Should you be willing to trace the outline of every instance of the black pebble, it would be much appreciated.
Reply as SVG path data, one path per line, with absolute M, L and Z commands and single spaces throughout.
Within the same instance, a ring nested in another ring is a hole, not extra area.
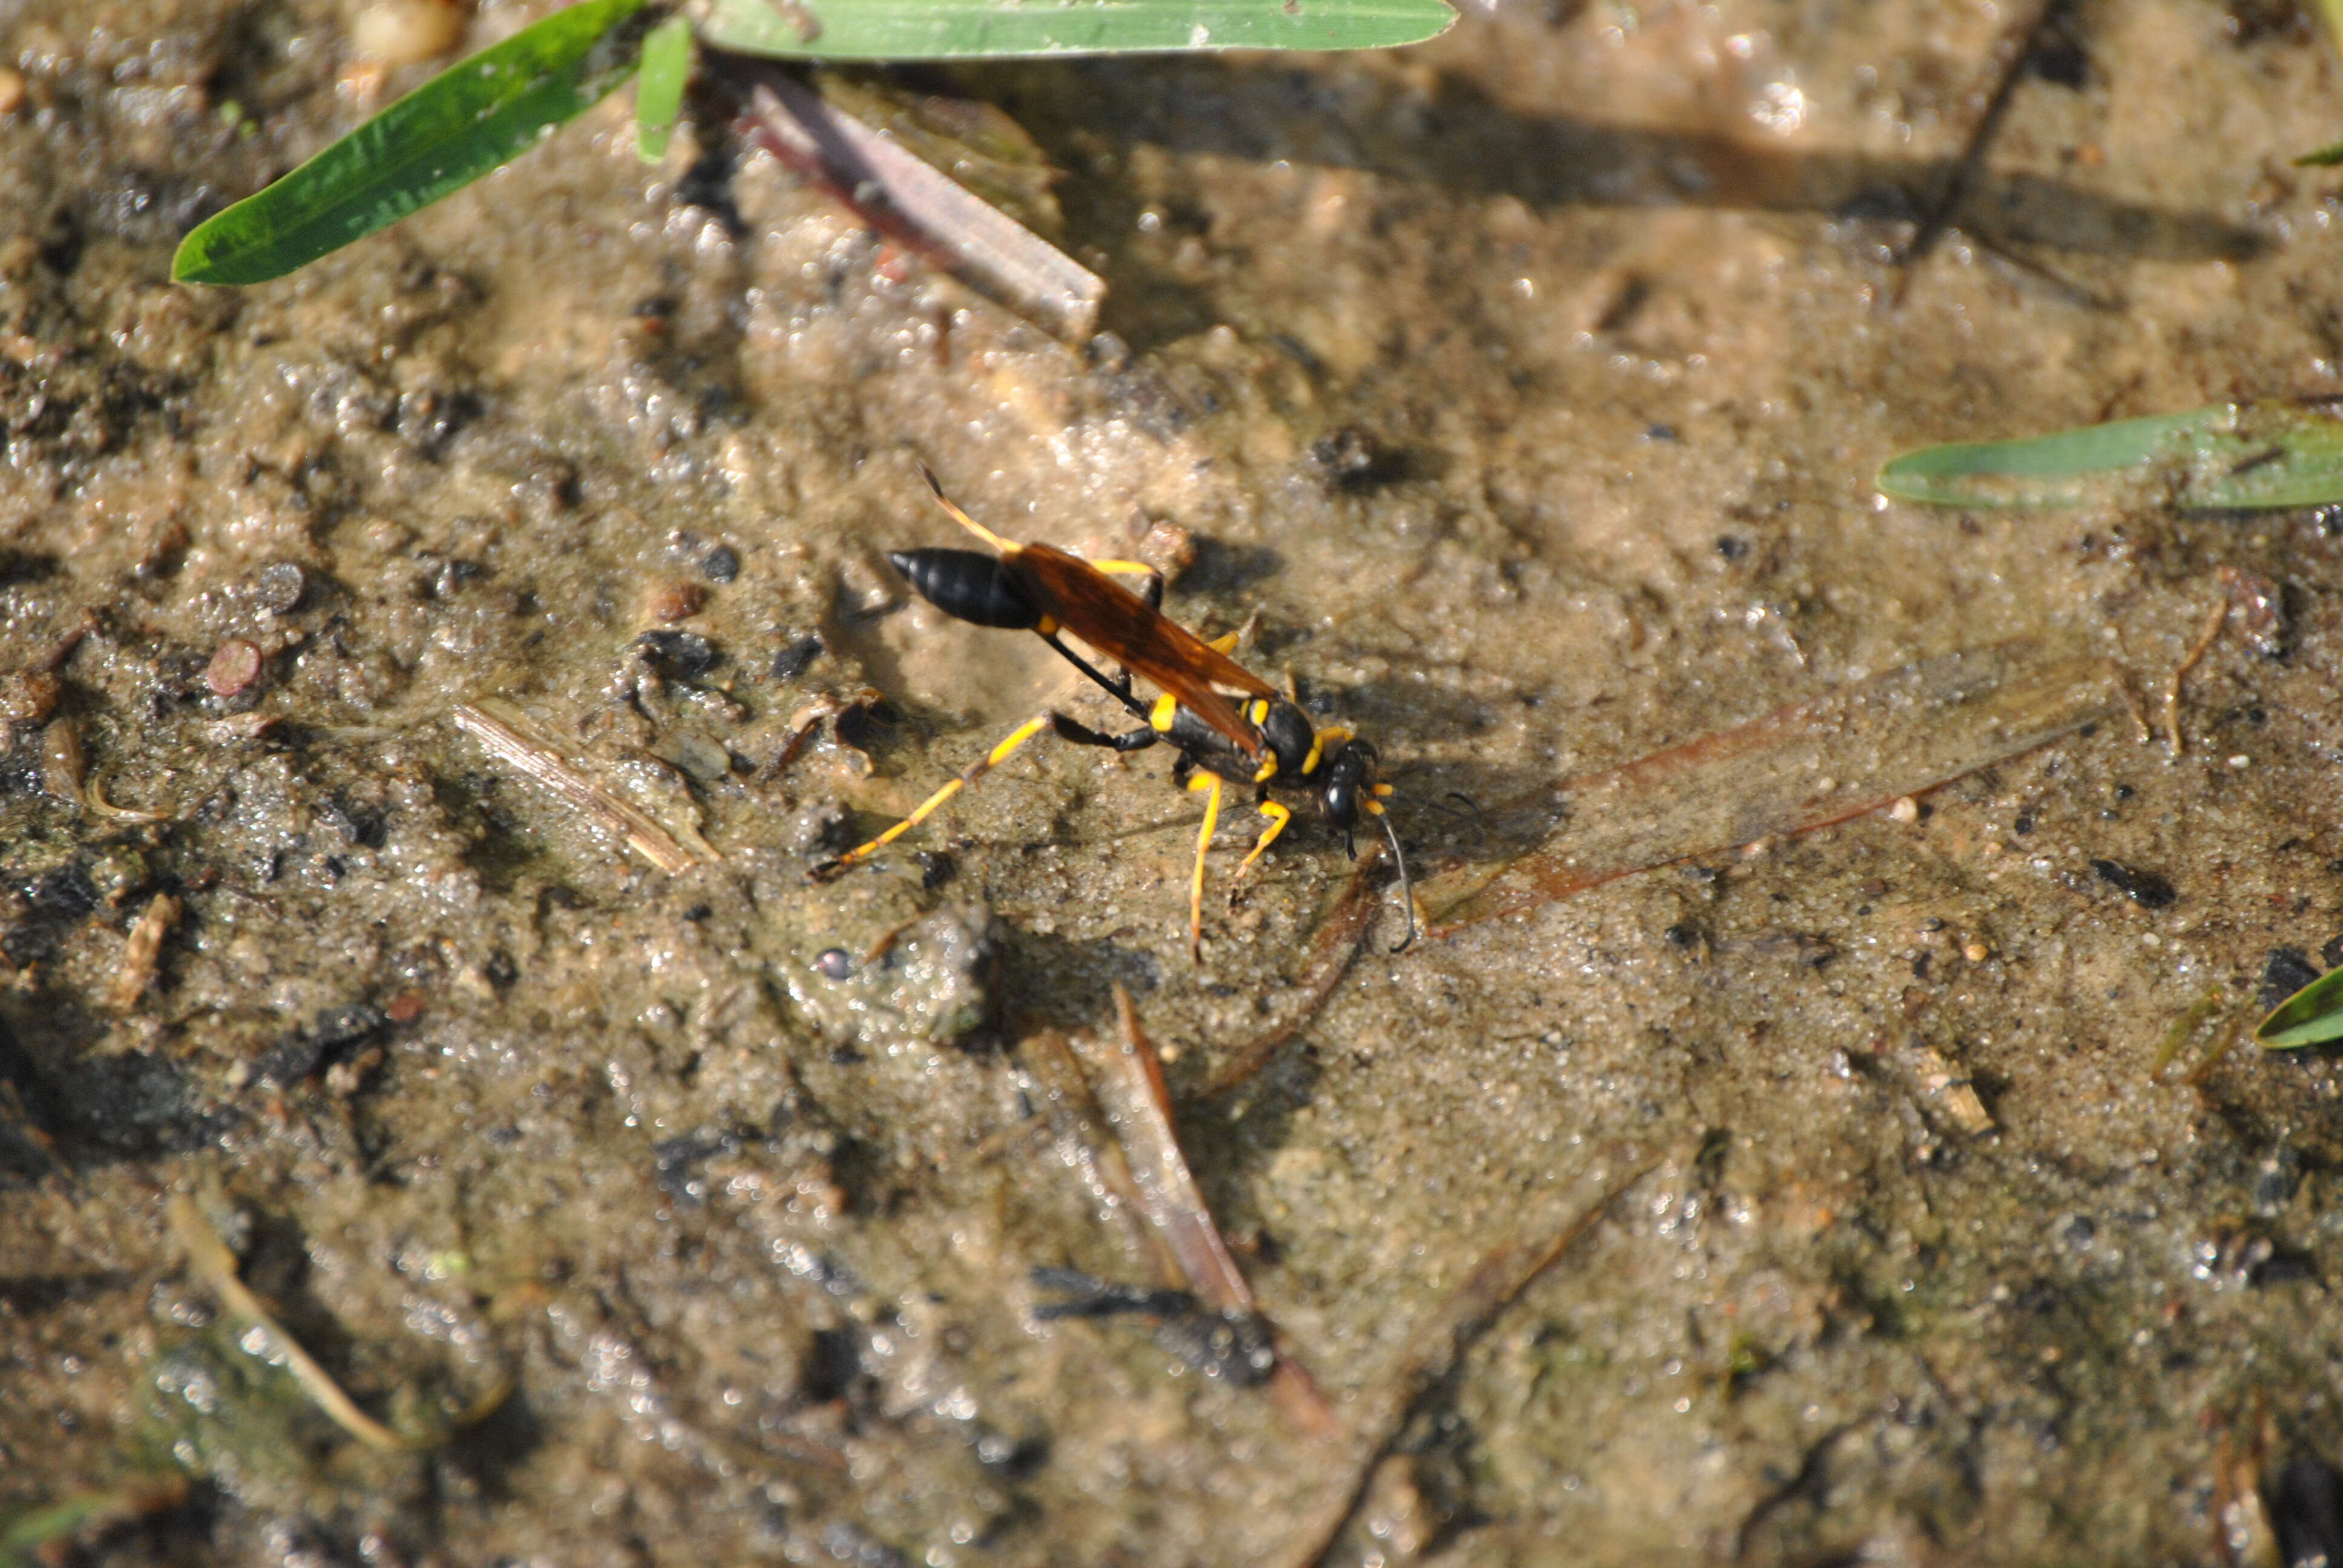
M 2096 859 L 2091 862 L 2094 870 L 2100 878 L 2141 907 L 2152 910 L 2164 909 L 2177 901 L 2177 894 L 2170 881 L 2158 874 L 2136 869 L 2109 859 Z
M 2258 995 L 2258 1005 L 2265 1011 L 2274 1009 L 2319 977 L 2319 971 L 2300 950 L 2278 946 L 2268 953 Z
M 693 680 L 709 672 L 723 657 L 711 641 L 699 634 L 667 628 L 647 631 L 637 638 L 637 646 L 646 651 L 661 674 L 675 679 Z
M 703 561 L 702 569 L 709 579 L 719 584 L 730 584 L 739 575 L 741 564 L 739 553 L 728 546 L 719 546 L 710 551 Z
M 771 673 L 779 680 L 793 680 L 802 674 L 824 650 L 824 646 L 820 637 L 809 635 L 777 652 L 772 661 Z

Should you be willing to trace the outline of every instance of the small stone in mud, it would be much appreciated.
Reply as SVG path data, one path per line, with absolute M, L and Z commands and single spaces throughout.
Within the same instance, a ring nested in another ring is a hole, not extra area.
M 0 679 L 0 722 L 35 724 L 45 722 L 55 708 L 63 690 L 58 677 L 43 670 L 21 671 Z
M 740 558 L 737 551 L 727 546 L 719 546 L 710 551 L 702 562 L 702 570 L 710 580 L 719 584 L 729 584 L 738 578 L 741 565 Z
M 694 680 L 709 673 L 721 660 L 721 653 L 709 638 L 694 633 L 659 629 L 643 633 L 637 640 L 637 647 L 645 651 L 660 674 L 673 679 Z
M 819 636 L 809 635 L 782 648 L 774 656 L 771 669 L 774 679 L 793 680 L 801 675 L 824 650 L 824 646 Z
M 280 560 L 266 565 L 256 576 L 254 585 L 255 599 L 259 608 L 272 615 L 285 616 L 300 608 L 308 592 L 307 577 L 301 567 L 295 562 Z
M 853 968 L 851 958 L 844 950 L 834 948 L 821 952 L 814 961 L 814 967 L 819 973 L 832 980 L 843 980 L 851 977 Z
M 462 36 L 466 20 L 461 10 L 440 0 L 378 0 L 357 12 L 350 31 L 355 52 L 361 59 L 380 65 L 395 67 L 418 64 L 434 58 L 452 49 Z
M 2278 947 L 2268 950 L 2257 997 L 2257 1004 L 2264 1011 L 2273 1010 L 2319 977 L 2319 970 L 2312 965 L 2304 952 L 2294 948 Z
M 699 584 L 686 581 L 671 581 L 656 588 L 645 603 L 649 618 L 665 623 L 673 623 L 687 619 L 699 612 L 706 601 L 706 589 Z
M 258 681 L 262 666 L 262 656 L 258 648 L 249 640 L 238 638 L 230 639 L 221 645 L 206 666 L 204 678 L 206 688 L 215 695 L 224 699 L 236 697 L 251 689 Z
M 1387 449 L 1373 433 L 1355 427 L 1347 427 L 1319 438 L 1311 447 L 1310 456 L 1332 488 L 1354 493 L 1371 490 L 1402 477 L 1406 469 L 1405 457 Z
M 2095 859 L 2090 863 L 2097 876 L 2144 909 L 2157 910 L 2166 908 L 2177 901 L 2177 892 L 2170 881 L 2160 875 L 2133 869 L 2110 859 Z
M 1191 531 L 1173 522 L 1159 521 L 1149 528 L 1134 552 L 1142 562 L 1156 568 L 1168 581 L 1175 581 L 1195 564 L 1199 548 Z

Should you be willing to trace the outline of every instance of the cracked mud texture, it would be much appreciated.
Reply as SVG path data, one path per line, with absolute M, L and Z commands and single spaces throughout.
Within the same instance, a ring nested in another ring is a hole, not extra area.
M 1016 115 L 1061 169 L 1067 245 L 1108 278 L 1107 342 L 1071 350 L 902 259 L 757 157 L 717 176 L 635 161 L 621 95 L 507 172 L 286 282 L 235 293 L 166 283 L 177 236 L 363 116 L 337 5 L 17 0 L 0 32 L 22 87 L 0 136 L 0 1508 L 186 1470 L 186 1502 L 85 1540 L 77 1561 L 236 1563 L 2215 1563 L 2242 1454 L 2343 1459 L 2342 1121 L 2329 1054 L 2207 1053 L 2250 1018 L 2273 950 L 2337 956 L 2343 540 L 2318 516 L 2177 517 L 2146 504 L 2005 516 L 1880 504 L 1868 477 L 1895 450 L 2258 395 L 2343 391 L 2338 175 L 2288 165 L 2343 126 L 2330 47 L 2286 4 L 2081 0 L 2043 33 L 1980 159 L 1963 162 L 2016 17 L 1983 5 L 1498 5 L 1395 56 L 1008 65 L 950 78 Z M 1197 548 L 1168 606 L 1211 632 L 1261 618 L 1247 656 L 1383 749 L 1408 844 L 1426 869 L 1477 852 L 1463 809 L 1658 749 L 1916 658 L 2018 636 L 2110 654 L 2153 702 L 2236 568 L 2283 588 L 2284 646 L 2226 635 L 2187 682 L 2183 756 L 2110 723 L 1939 790 L 1926 808 L 1640 877 L 1396 956 L 1390 912 L 1322 1006 L 1244 1089 L 1206 1099 L 1212 1074 L 1295 1010 L 1311 936 L 1350 868 L 1306 816 L 1229 900 L 1245 812 L 1214 854 L 1202 966 L 1184 951 L 1192 806 L 1158 760 L 1033 746 L 870 869 L 816 887 L 807 867 L 903 811 L 1041 706 L 1105 717 L 1032 640 L 949 624 L 905 597 L 880 552 L 952 540 L 914 460 L 1004 534 L 1121 555 L 1169 523 Z M 1375 1407 L 1451 1293 L 1621 1140 L 1659 1162 L 1418 1402 L 1363 1491 L 1357 1442 L 1312 1437 L 1264 1393 L 1198 1376 L 1135 1321 L 1037 1322 L 1036 1266 L 1157 1284 L 1094 1205 L 1021 1041 L 1110 1027 L 1118 981 L 1164 1046 L 1188 1156 L 1284 1342 L 1351 1419 Z M 215 1181 L 246 1280 L 370 1412 L 421 1431 L 511 1382 L 495 1413 L 427 1452 L 366 1450 L 238 1345 L 170 1241 L 166 1196 Z M 663 874 L 447 723 L 482 698 L 506 700 L 598 780 L 720 862 Z M 1907 271 L 1895 262 L 1931 201 L 1962 190 L 1952 228 Z M 125 958 L 158 891 L 179 900 L 145 982 Z M 468 48 L 536 13 L 486 5 Z M 800 716 L 842 707 L 781 767 Z

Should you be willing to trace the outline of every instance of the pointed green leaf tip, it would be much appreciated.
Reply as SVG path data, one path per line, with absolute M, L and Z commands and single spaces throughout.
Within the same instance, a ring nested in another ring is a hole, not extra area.
M 692 34 L 689 20 L 678 15 L 653 26 L 644 40 L 635 97 L 639 157 L 646 163 L 657 163 L 665 156 L 671 129 L 679 116 L 692 62 Z
M 2299 990 L 2271 1012 L 2256 1029 L 2255 1040 L 2268 1049 L 2290 1049 L 2343 1039 L 2343 967 L 2338 967 Z
M 2186 509 L 2221 510 L 2314 506 L 2343 501 L 2343 421 L 2331 403 L 2267 402 L 2222 405 L 2001 442 L 1958 443 L 1919 449 L 1896 457 L 1880 468 L 1876 483 L 1882 493 L 1902 499 L 1972 508 L 2049 508 L 2134 496 Z
M 1206 51 L 1229 49 L 1350 50 L 1419 43 L 1447 30 L 1456 15 L 1443 0 L 709 0 L 700 35 L 711 45 L 764 56 L 863 60 Z
M 631 23 L 649 0 L 583 0 L 451 66 L 274 184 L 209 218 L 186 237 L 173 260 L 174 281 L 248 285 L 280 276 L 416 212 L 534 147 L 547 133 L 590 107 L 635 69 L 640 38 Z

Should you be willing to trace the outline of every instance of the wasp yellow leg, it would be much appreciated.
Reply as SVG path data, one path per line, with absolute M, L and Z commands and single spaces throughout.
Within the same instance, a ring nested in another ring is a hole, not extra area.
M 1217 822 L 1222 790 L 1222 781 L 1217 774 L 1201 773 L 1190 780 L 1188 787 L 1192 791 L 1207 791 L 1208 796 L 1199 837 L 1192 888 L 1191 944 L 1192 960 L 1201 962 L 1202 910 L 1205 875 L 1206 857 Z
M 840 871 L 871 856 L 925 820 L 953 796 L 1008 758 L 1037 734 L 1052 727 L 1053 715 L 1045 713 L 1018 728 L 982 758 L 969 766 L 959 777 L 943 786 L 900 822 L 873 839 L 839 857 L 822 869 L 827 872 Z
M 1240 878 L 1244 876 L 1252 865 L 1280 835 L 1292 819 L 1292 811 L 1281 803 L 1272 800 L 1261 803 L 1260 813 L 1269 820 L 1252 848 L 1241 863 L 1237 874 Z

